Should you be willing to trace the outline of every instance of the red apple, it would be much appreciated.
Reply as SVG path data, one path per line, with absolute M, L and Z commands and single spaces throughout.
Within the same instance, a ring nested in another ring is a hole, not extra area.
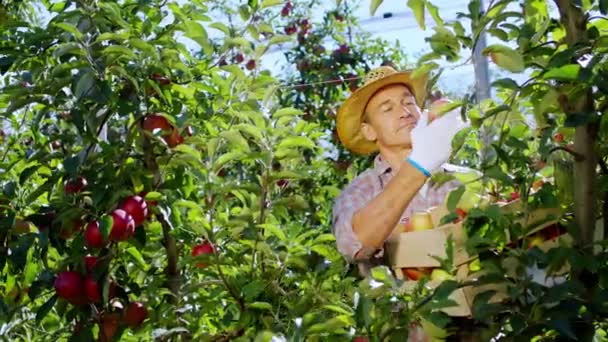
M 148 316 L 148 312 L 146 308 L 143 303 L 139 302 L 131 302 L 128 306 L 124 314 L 124 320 L 129 327 L 135 328 L 139 327 Z
M 433 269 L 434 268 L 424 268 L 421 267 L 417 268 L 403 268 L 401 269 L 407 279 L 414 281 L 417 281 L 426 275 L 430 275 L 432 273 Z
M 467 215 L 467 212 L 461 208 L 457 208 L 456 207 L 455 212 L 458 216 L 458 217 L 455 221 L 455 222 L 459 222 L 465 219 Z
M 84 285 L 82 276 L 78 272 L 72 271 L 61 271 L 58 275 L 54 282 L 54 287 L 57 295 L 62 298 L 72 301 L 78 302 L 78 298 L 83 296 L 84 289 Z
M 561 234 L 561 230 L 559 226 L 555 224 L 552 225 L 544 229 L 542 233 L 543 237 L 547 240 L 554 240 L 560 236 Z
M 514 201 L 520 198 L 520 193 L 515 191 L 510 193 L 510 201 Z
M 104 241 L 102 234 L 100 230 L 98 221 L 95 221 L 88 223 L 86 229 L 84 239 L 85 237 L 85 244 L 90 248 L 101 248 L 105 246 L 107 241 Z
M 535 189 L 535 191 L 539 189 L 544 185 L 544 181 L 541 179 L 534 181 L 531 186 L 534 191 Z
M 246 63 L 246 67 L 248 70 L 252 70 L 255 69 L 256 65 L 256 61 L 252 59 L 251 59 Z
M 289 183 L 289 181 L 284 179 L 279 179 L 281 180 L 278 180 L 276 184 L 281 188 L 286 187 Z
M 291 12 L 292 6 L 290 2 L 287 2 L 284 6 L 281 11 L 281 15 L 282 17 L 286 17 L 289 16 L 290 12 Z
M 93 272 L 94 269 L 98 260 L 97 256 L 87 255 L 84 259 L 86 272 L 89 273 Z
M 142 126 L 143 129 L 148 131 L 153 132 L 157 129 L 164 131 L 170 131 L 174 128 L 169 121 L 163 116 L 156 114 L 149 114 L 143 119 Z
M 207 241 L 206 241 L 201 244 L 194 246 L 192 250 L 191 254 L 194 258 L 200 255 L 205 255 L 212 254 L 214 253 L 214 249 L 212 245 L 212 244 Z M 199 262 L 195 265 L 199 268 L 203 268 L 207 266 L 207 264 L 202 262 Z
M 136 227 L 141 225 L 144 221 L 148 214 L 148 210 L 146 201 L 142 197 L 138 196 L 129 196 L 121 203 L 120 208 L 133 217 L 134 222 Z
M 234 58 L 235 62 L 238 64 L 242 63 L 244 61 L 244 57 L 242 53 L 237 53 Z
M 88 184 L 87 180 L 83 177 L 82 176 L 78 176 L 78 177 L 69 180 L 65 182 L 64 187 L 64 191 L 67 193 L 76 193 L 80 192 L 85 189 Z
M 119 327 L 120 319 L 120 314 L 116 313 L 103 313 L 100 319 L 100 323 L 99 341 L 104 342 L 111 341 L 116 333 Z
M 564 140 L 564 135 L 561 133 L 556 133 L 554 136 L 554 141 L 557 143 L 562 143 Z
M 155 74 L 150 75 L 150 79 L 157 81 L 161 84 L 163 85 L 167 85 L 171 83 L 171 81 L 168 77 L 161 75 L 157 73 L 153 73 Z
M 163 138 L 167 144 L 171 148 L 183 143 L 184 142 L 184 138 L 180 135 L 177 129 L 173 129 L 173 130 L 170 134 L 164 135 L 163 134 Z
M 100 288 L 98 282 L 91 276 L 87 276 L 84 283 L 86 298 L 92 303 L 100 303 L 102 299 Z
M 352 341 L 353 342 L 369 342 L 369 339 L 366 337 L 360 336 L 355 337 Z
M 111 213 L 113 220 L 113 224 L 109 236 L 110 240 L 115 241 L 123 241 L 129 239 L 133 235 L 135 227 L 135 223 L 132 216 L 128 214 L 128 213 L 121 209 L 116 209 Z

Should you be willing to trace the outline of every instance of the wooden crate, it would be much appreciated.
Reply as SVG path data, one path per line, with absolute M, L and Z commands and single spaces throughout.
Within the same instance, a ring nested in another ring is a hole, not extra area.
M 491 303 L 497 303 L 507 298 L 507 289 L 506 285 L 496 284 L 485 284 L 480 286 L 467 286 L 459 288 L 452 292 L 448 298 L 454 301 L 456 305 L 441 309 L 441 311 L 452 317 L 471 317 L 475 297 L 479 294 L 489 290 L 497 291 L 489 301 Z M 469 273 L 469 264 L 462 264 L 457 270 L 455 277 L 456 280 L 469 281 L 474 280 L 482 274 L 481 272 Z M 413 292 L 418 286 L 418 281 L 405 281 L 401 287 L 404 292 Z M 431 291 L 442 283 L 438 281 L 431 281 L 424 285 Z
M 445 259 L 447 242 L 450 236 L 454 244 L 454 266 L 458 266 L 471 260 L 477 256 L 468 254 L 465 249 L 466 235 L 463 225 L 463 221 L 456 223 L 451 223 L 439 226 L 440 219 L 447 214 L 448 210 L 444 207 L 430 208 L 431 217 L 436 228 L 412 232 L 401 232 L 399 227 L 395 227 L 395 233 L 388 238 L 385 249 L 391 268 L 439 267 L 440 263 L 436 258 Z M 548 226 L 556 223 L 561 213 L 560 208 L 542 208 L 530 212 L 526 215 L 515 219 L 523 226 L 529 229 L 526 235 L 532 234 Z M 514 213 L 522 206 L 518 200 L 501 206 L 501 210 L 506 213 Z

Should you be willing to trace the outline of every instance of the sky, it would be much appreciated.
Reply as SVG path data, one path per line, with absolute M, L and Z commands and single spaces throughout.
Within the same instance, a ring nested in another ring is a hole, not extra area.
M 422 30 L 417 23 L 405 0 L 384 0 L 372 17 L 369 6 L 372 0 L 341 0 L 349 1 L 349 5 L 360 24 L 361 29 L 372 34 L 373 38 L 379 37 L 392 43 L 399 41 L 400 45 L 411 60 L 431 50 L 429 44 L 424 40 L 433 34 L 434 21 L 427 12 L 426 18 L 427 30 Z M 462 96 L 472 90 L 475 84 L 475 72 L 472 64 L 462 65 L 461 63 L 469 56 L 470 52 L 464 49 L 462 60 L 446 68 L 438 82 L 440 89 L 456 96 Z M 464 27 L 468 29 L 469 23 L 464 20 L 456 18 L 457 12 L 468 12 L 468 6 L 469 0 L 430 0 L 433 4 L 439 8 L 439 14 L 445 22 L 460 20 Z M 268 69 L 278 75 L 281 71 L 281 66 L 285 64 L 283 50 L 271 49 L 260 61 L 261 67 Z M 522 82 L 527 79 L 525 74 L 513 75 L 497 69 L 492 63 L 488 63 L 490 78 L 490 82 L 495 79 L 507 76 L 513 78 L 518 82 Z M 335 0 L 325 0 L 322 8 L 329 10 L 335 8 Z M 184 42 L 192 51 L 200 48 L 197 44 L 184 37 Z M 312 20 L 321 20 L 325 11 L 316 10 Z M 207 30 L 210 37 L 217 37 L 223 33 L 211 28 Z M 487 36 L 487 44 L 504 43 L 493 37 Z M 162 21 L 168 23 L 174 19 L 169 15 Z M 393 17 L 383 18 L 385 13 L 391 13 Z M 188 0 L 177 0 L 178 3 L 184 3 Z M 489 0 L 481 0 L 487 6 Z
M 432 50 L 425 40 L 433 34 L 434 21 L 427 13 L 426 20 L 426 30 L 422 30 L 417 23 L 405 0 L 384 0 L 377 10 L 374 16 L 370 15 L 369 5 L 372 0 L 350 1 L 355 9 L 355 15 L 363 30 L 371 33 L 374 38 L 379 37 L 390 42 L 395 42 L 399 41 L 408 56 L 414 58 Z M 439 81 L 440 89 L 460 97 L 471 90 L 475 83 L 475 77 L 473 64 L 449 67 L 445 69 Z M 433 0 L 432 3 L 436 5 L 443 20 L 447 22 L 456 20 L 457 12 L 468 12 L 467 7 L 469 0 Z M 284 60 L 281 50 L 265 55 L 261 65 L 266 68 L 273 69 Z M 499 72 L 493 65 L 489 64 L 490 73 L 497 77 Z M 526 80 L 524 75 L 509 75 L 520 81 Z M 497 43 L 496 39 L 488 36 L 488 44 Z M 392 17 L 384 19 L 384 13 L 392 13 Z M 333 8 L 333 1 L 328 1 L 327 8 Z M 464 59 L 455 64 L 462 63 L 469 55 L 463 54 Z M 463 22 L 465 28 L 469 25 Z

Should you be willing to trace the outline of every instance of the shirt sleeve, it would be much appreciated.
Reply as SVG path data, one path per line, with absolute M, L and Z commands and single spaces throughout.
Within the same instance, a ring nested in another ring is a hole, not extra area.
M 336 200 L 333 207 L 332 219 L 333 219 L 332 229 L 335 236 L 338 251 L 350 262 L 361 259 L 367 259 L 373 255 L 378 250 L 369 248 L 364 248 L 360 240 L 353 230 L 352 221 L 354 215 L 357 211 L 365 206 L 371 199 L 368 194 L 360 189 L 353 187 L 345 190 Z

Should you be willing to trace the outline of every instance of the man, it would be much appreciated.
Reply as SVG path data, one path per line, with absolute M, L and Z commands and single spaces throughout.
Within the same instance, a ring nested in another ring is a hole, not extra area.
M 451 153 L 451 142 L 455 134 L 465 126 L 457 111 L 452 111 L 428 124 L 428 112 L 420 112 L 426 97 L 427 76 L 413 78 L 411 72 L 398 72 L 390 66 L 383 66 L 369 72 L 365 78 L 364 85 L 355 91 L 343 104 L 337 113 L 337 129 L 339 138 L 344 146 L 353 152 L 364 155 L 378 152 L 373 166 L 355 178 L 342 192 L 335 202 L 333 209 L 333 227 L 338 249 L 349 262 L 356 262 L 362 275 L 366 276 L 371 267 L 383 263 L 383 246 L 388 237 L 397 229 L 407 222 L 413 212 L 426 210 L 441 203 L 455 184 L 449 183 L 439 187 L 432 187 L 428 181 L 432 174 L 442 170 Z

